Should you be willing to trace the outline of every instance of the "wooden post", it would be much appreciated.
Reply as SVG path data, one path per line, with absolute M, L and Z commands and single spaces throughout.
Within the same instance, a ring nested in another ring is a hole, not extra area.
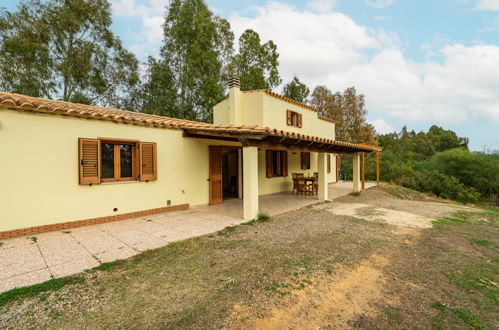
M 361 154 L 361 177 L 362 191 L 366 190 L 365 189 L 365 163 L 364 165 L 365 154 L 363 151 Z
M 378 186 L 380 183 L 380 152 L 378 151 L 376 151 L 376 182 Z

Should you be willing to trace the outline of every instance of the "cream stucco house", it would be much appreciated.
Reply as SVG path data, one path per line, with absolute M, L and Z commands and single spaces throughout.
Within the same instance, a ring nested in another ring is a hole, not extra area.
M 354 154 L 354 191 L 360 190 L 360 154 L 364 152 L 380 152 L 378 147 L 335 141 L 335 123 L 319 117 L 316 109 L 265 90 L 241 92 L 237 78 L 231 81 L 229 97 L 214 107 L 214 124 L 195 122 L 114 109 L 56 101 L 0 92 L 0 239 L 109 221 L 184 208 L 194 205 L 223 203 L 225 198 L 243 198 L 244 218 L 251 219 L 258 215 L 258 195 L 292 190 L 292 172 L 319 173 L 318 199 L 328 200 L 328 184 L 337 180 L 336 155 L 344 153 Z

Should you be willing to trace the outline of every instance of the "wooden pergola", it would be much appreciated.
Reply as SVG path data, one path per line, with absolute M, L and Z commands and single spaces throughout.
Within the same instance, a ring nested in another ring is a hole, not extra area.
M 184 137 L 240 142 L 243 147 L 255 147 L 263 149 L 284 150 L 306 152 L 313 152 L 343 154 L 360 155 L 360 169 L 361 189 L 365 191 L 365 154 L 376 152 L 376 183 L 380 184 L 380 153 L 383 148 L 378 146 L 363 144 L 357 144 L 335 140 L 326 139 L 276 130 L 267 129 L 263 130 L 235 129 L 233 127 L 222 129 L 213 129 L 202 127 L 196 128 L 184 128 Z

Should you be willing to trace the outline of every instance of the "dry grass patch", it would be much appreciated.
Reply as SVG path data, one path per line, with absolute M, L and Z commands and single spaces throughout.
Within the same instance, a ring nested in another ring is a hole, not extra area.
M 84 281 L 30 297 L 19 297 L 0 307 L 0 328 L 224 328 L 246 328 L 262 324 L 265 328 L 306 327 L 383 329 L 392 328 L 473 328 L 478 329 L 497 328 L 499 261 L 498 255 L 499 213 L 482 211 L 450 204 L 400 199 L 379 188 L 373 188 L 358 196 L 345 196 L 336 201 L 342 204 L 355 203 L 369 206 L 350 214 L 339 215 L 327 209 L 336 203 L 324 204 L 324 208 L 310 207 L 269 219 L 265 218 L 241 226 L 229 227 L 216 234 L 181 241 L 156 250 L 146 252 L 128 260 L 103 266 L 96 270 L 83 274 Z M 380 208 L 437 219 L 429 229 L 404 228 L 362 219 L 381 215 L 375 211 Z

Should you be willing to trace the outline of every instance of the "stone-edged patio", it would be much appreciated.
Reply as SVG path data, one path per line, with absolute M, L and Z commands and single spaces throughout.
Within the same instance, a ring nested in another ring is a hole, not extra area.
M 53 278 L 69 276 L 97 266 L 103 263 L 131 257 L 145 250 L 158 248 L 166 245 L 171 242 L 215 232 L 229 226 L 240 224 L 246 220 L 233 217 L 189 210 L 147 216 L 103 224 L 76 228 L 65 231 L 51 232 L 1 241 L 0 252 L 0 293 L 17 287 L 31 285 L 43 282 Z

